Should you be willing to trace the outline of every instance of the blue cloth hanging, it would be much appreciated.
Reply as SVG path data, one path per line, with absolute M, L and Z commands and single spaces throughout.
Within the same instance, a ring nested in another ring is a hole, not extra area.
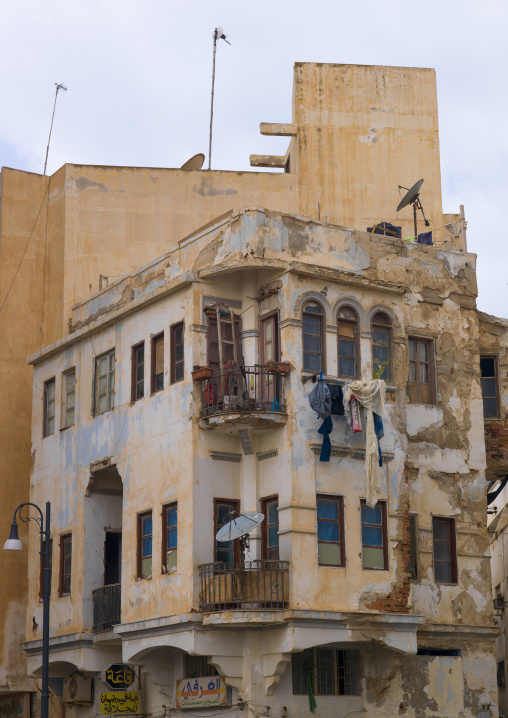
M 432 232 L 432 231 L 422 233 L 418 234 L 417 238 L 417 242 L 424 245 L 433 245 Z
M 383 421 L 381 416 L 373 412 L 374 428 L 377 440 L 378 447 L 379 461 L 379 466 L 381 467 L 383 466 L 382 459 L 382 453 L 380 445 L 380 440 L 384 435 Z
M 330 415 L 324 419 L 322 424 L 317 432 L 323 435 L 323 441 L 320 456 L 320 461 L 328 462 L 330 460 L 331 452 L 331 443 L 329 435 L 333 429 L 333 423 Z

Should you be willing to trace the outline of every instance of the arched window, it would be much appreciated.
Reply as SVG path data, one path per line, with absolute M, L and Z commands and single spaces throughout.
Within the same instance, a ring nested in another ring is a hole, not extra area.
M 342 306 L 338 312 L 338 368 L 339 376 L 354 378 L 358 378 L 360 374 L 359 338 L 358 317 L 354 309 L 348 306 Z
M 382 379 L 386 381 L 390 381 L 392 376 L 391 355 L 392 355 L 391 336 L 391 319 L 385 312 L 377 312 L 372 318 L 372 349 L 373 371 L 373 377 Z
M 324 320 L 325 316 L 322 306 L 316 301 L 307 301 L 303 308 L 303 367 L 304 371 L 308 371 L 317 372 L 325 370 L 324 334 Z

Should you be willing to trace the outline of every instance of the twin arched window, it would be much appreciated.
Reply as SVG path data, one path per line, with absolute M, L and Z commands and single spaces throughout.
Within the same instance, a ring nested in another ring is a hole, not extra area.
M 361 372 L 359 336 L 360 330 L 358 314 L 352 306 L 344 305 L 339 308 L 337 316 L 338 348 L 338 376 L 346 378 L 360 378 Z M 303 371 L 319 372 L 325 370 L 325 312 L 319 301 L 311 300 L 304 304 L 303 311 Z M 390 381 L 392 376 L 391 359 L 392 352 L 391 339 L 391 319 L 387 313 L 380 311 L 373 315 L 371 324 L 372 344 L 373 377 Z

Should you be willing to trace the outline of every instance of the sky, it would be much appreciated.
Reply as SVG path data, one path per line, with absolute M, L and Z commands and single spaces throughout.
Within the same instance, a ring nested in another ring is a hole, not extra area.
M 249 170 L 249 154 L 285 154 L 287 139 L 259 135 L 259 122 L 290 122 L 293 63 L 299 61 L 425 67 L 437 69 L 443 204 L 443 212 L 457 212 L 463 203 L 467 222 L 468 250 L 478 255 L 479 310 L 503 317 L 508 317 L 508 248 L 502 219 L 507 198 L 508 136 L 505 123 L 508 113 L 506 78 L 508 67 L 508 2 L 504 0 L 383 0 L 348 0 L 256 0 L 142 0 L 0 0 L 0 165 L 42 174 L 57 82 L 68 86 L 68 92 L 59 92 L 48 162 L 48 175 L 66 163 L 126 166 L 180 167 L 193 154 L 208 151 L 213 29 L 222 25 L 232 45 L 220 42 L 217 49 L 212 169 Z

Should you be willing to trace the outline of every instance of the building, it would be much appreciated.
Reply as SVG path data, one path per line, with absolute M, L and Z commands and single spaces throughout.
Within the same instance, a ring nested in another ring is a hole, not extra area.
M 491 544 L 491 566 L 495 621 L 502 631 L 496 642 L 497 678 L 500 714 L 505 717 L 508 713 L 507 679 L 506 668 L 508 664 L 506 633 L 505 611 L 508 599 L 508 564 L 506 560 L 506 538 L 508 502 L 508 494 L 506 486 L 508 482 L 508 434 L 507 430 L 508 398 L 507 350 L 508 344 L 508 321 L 485 314 L 480 312 L 480 355 L 481 371 L 484 399 L 484 409 L 486 433 L 489 529 Z
M 228 687 L 224 700 L 255 715 L 294 715 L 308 712 L 310 674 L 318 711 L 381 715 L 497 715 L 493 625 L 485 506 L 485 446 L 479 354 L 480 322 L 476 308 L 475 256 L 467 253 L 463 214 L 442 214 L 435 77 L 432 70 L 302 63 L 295 66 L 292 124 L 261 124 L 262 133 L 291 137 L 285 157 L 251 155 L 251 165 L 285 168 L 278 174 L 65 166 L 50 178 L 2 170 L 2 286 L 9 287 L 24 247 L 28 245 L 0 319 L 4 334 L 2 443 L 13 451 L 1 468 L 5 502 L 51 500 L 53 506 L 51 672 L 55 693 L 64 695 L 64 680 L 73 675 L 93 702 L 82 715 L 96 715 L 109 665 L 134 665 L 144 713 L 176 710 L 177 681 L 220 674 Z M 308 402 L 312 376 L 321 371 L 338 397 L 347 378 L 372 378 L 374 355 L 388 382 L 378 504 L 370 511 L 362 502 L 366 497 L 365 440 L 352 432 L 341 414 L 334 415 L 330 462 L 320 462 L 319 423 Z M 1 589 L 5 687 L 9 694 L 33 691 L 40 670 L 41 634 L 40 576 L 35 532 L 30 531 L 27 586 L 13 578 L 18 555 L 4 560 L 11 582 Z M 413 235 L 411 208 L 396 214 L 400 184 L 408 187 L 424 176 L 422 199 L 433 233 L 433 248 L 371 232 L 383 221 Z M 233 511 L 261 511 L 268 517 L 251 537 L 246 571 L 237 544 L 216 545 L 215 531 Z M 206 365 L 213 375 L 193 382 L 192 368 Z M 26 394 L 31 371 L 21 366 L 23 351 L 33 369 L 33 395 Z M 6 407 L 23 407 L 15 423 Z M 290 363 L 276 370 L 265 366 L 270 360 Z M 111 278 L 108 286 L 96 292 L 101 277 Z M 17 620 L 26 605 L 25 629 Z

